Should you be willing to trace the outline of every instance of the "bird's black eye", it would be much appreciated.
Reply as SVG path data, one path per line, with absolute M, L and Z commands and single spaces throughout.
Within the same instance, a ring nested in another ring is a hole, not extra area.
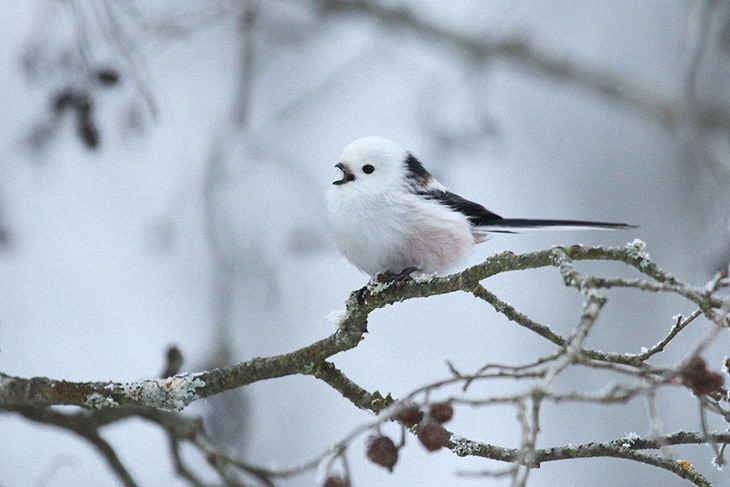
M 373 165 L 369 164 L 366 164 L 362 166 L 362 171 L 366 174 L 371 174 L 374 170 L 375 169 Z

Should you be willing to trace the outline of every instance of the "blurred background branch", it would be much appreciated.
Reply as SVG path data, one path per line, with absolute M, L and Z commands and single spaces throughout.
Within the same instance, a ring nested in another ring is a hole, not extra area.
M 698 18 L 690 28 L 694 34 L 691 38 L 693 51 L 687 73 L 686 92 L 662 97 L 653 86 L 646 86 L 635 80 L 577 62 L 567 57 L 561 57 L 540 48 L 528 39 L 521 38 L 491 39 L 487 36 L 472 36 L 420 19 L 409 7 L 392 7 L 370 0 L 318 0 L 319 7 L 324 14 L 364 15 L 375 21 L 381 22 L 394 29 L 409 29 L 431 42 L 447 44 L 474 61 L 484 63 L 493 60 L 506 61 L 574 86 L 586 88 L 598 94 L 637 110 L 654 119 L 668 128 L 675 129 L 685 126 L 695 127 L 700 130 L 730 130 L 730 112 L 727 107 L 703 103 L 697 99 L 695 90 L 698 71 L 710 39 L 708 26 L 717 1 L 697 2 Z

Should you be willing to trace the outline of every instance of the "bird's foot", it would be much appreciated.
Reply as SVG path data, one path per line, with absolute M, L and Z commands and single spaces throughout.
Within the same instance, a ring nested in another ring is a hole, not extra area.
M 388 271 L 377 275 L 375 280 L 388 287 L 398 288 L 412 280 L 410 274 L 419 270 L 415 267 L 408 267 L 397 273 L 395 273 Z
M 369 286 L 367 285 L 363 287 L 354 292 L 354 296 L 359 306 L 363 306 L 365 303 L 365 295 L 368 291 L 369 290 Z
M 397 289 L 401 287 L 412 280 L 410 274 L 419 270 L 415 267 L 407 267 L 398 273 L 394 273 L 389 271 L 377 274 L 367 285 L 354 292 L 354 296 L 357 302 L 360 306 L 364 305 L 366 296 L 369 292 L 376 294 L 381 291 L 388 288 Z
M 411 276 L 412 273 L 418 271 L 418 268 L 414 267 L 407 267 L 399 273 L 392 278 L 391 283 L 393 286 L 398 287 L 408 282 L 413 280 Z

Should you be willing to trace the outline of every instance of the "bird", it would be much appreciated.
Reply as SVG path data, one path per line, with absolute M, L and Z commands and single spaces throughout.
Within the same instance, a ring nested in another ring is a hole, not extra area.
M 635 225 L 593 221 L 544 219 L 504 218 L 480 205 L 449 191 L 408 151 L 394 141 L 379 136 L 369 136 L 356 140 L 345 147 L 335 167 L 341 171 L 341 178 L 334 181 L 327 192 L 327 219 L 338 250 L 353 265 L 371 277 L 381 274 L 412 275 L 444 274 L 455 269 L 467 256 L 474 246 L 487 240 L 493 233 L 518 233 L 524 230 L 543 229 L 632 229 Z

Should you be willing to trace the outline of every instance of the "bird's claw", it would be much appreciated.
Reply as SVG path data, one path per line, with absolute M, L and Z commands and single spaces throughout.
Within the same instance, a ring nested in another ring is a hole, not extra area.
M 414 272 L 418 270 L 416 267 L 407 267 L 397 274 L 390 279 L 390 284 L 397 288 L 404 284 L 412 279 L 410 275 Z
M 408 267 L 396 274 L 389 271 L 376 275 L 376 281 L 377 281 L 389 287 L 399 288 L 400 287 L 407 282 L 411 280 L 410 274 L 418 270 L 416 267 Z
M 359 306 L 363 306 L 365 303 L 365 295 L 368 291 L 368 287 L 367 285 L 363 287 L 356 291 L 355 290 L 354 296 Z
M 391 288 L 396 290 L 411 280 L 410 274 L 418 270 L 416 267 L 407 267 L 397 274 L 387 271 L 376 275 L 374 279 L 367 285 L 359 289 L 353 293 L 356 302 L 361 306 L 365 304 L 365 299 L 366 295 L 374 290 Z

